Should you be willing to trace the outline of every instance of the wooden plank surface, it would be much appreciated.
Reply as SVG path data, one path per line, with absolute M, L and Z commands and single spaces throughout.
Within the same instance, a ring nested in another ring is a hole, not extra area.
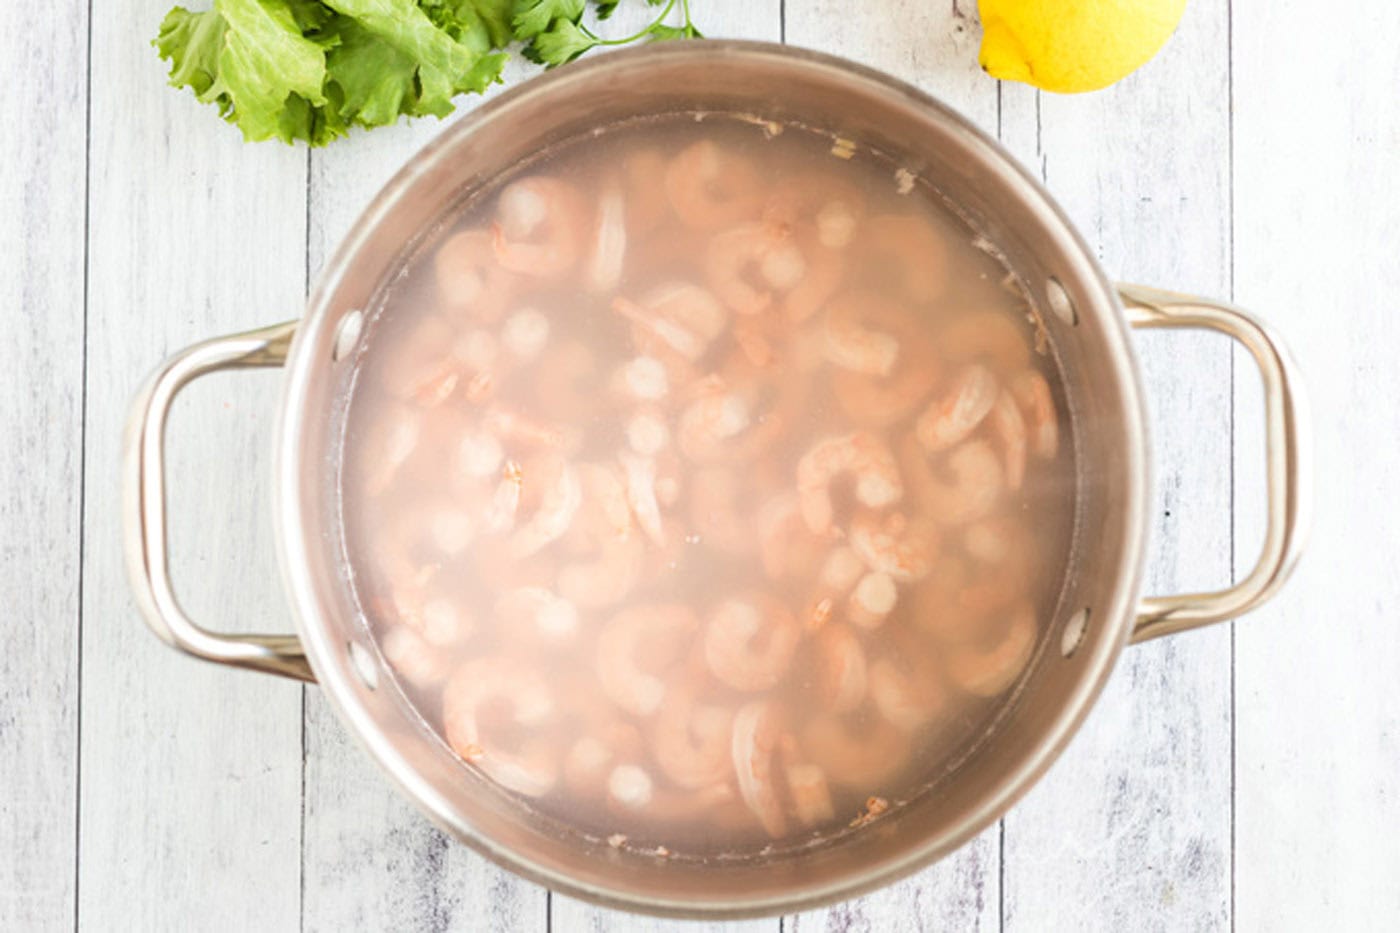
M 1230 922 L 1231 853 L 1230 634 L 1227 626 L 1129 648 L 1093 713 L 1063 759 L 1005 820 L 1006 929 L 1224 929 Z M 1109 275 L 1222 298 L 1229 290 L 1229 29 L 1223 4 L 1191 4 L 1176 36 L 1152 64 L 1103 93 L 1065 97 L 1008 85 L 1003 96 L 1003 137 L 1036 170 L 1097 253 Z M 1148 399 L 1155 475 L 1147 592 L 1164 593 L 1223 585 L 1229 577 L 1231 518 L 1231 368 L 1228 342 L 1195 332 L 1136 337 Z
M 6 361 L 0 369 L 0 600 L 6 611 L 6 649 L 0 656 L 0 893 L 0 929 L 48 929 L 71 925 L 74 907 L 77 770 L 79 577 L 81 508 L 84 207 L 87 7 L 77 0 L 22 0 L 11 5 L 0 37 L 0 123 L 9 142 L 0 165 L 0 299 L 7 325 Z
M 282 930 L 297 928 L 300 896 L 301 690 L 293 683 L 196 662 L 161 645 L 138 620 L 129 597 L 120 549 L 118 466 L 120 430 L 137 383 L 162 357 L 196 340 L 296 316 L 302 304 L 306 165 L 304 152 L 279 145 L 249 146 L 188 94 L 165 87 L 163 67 L 149 44 L 168 5 L 164 0 L 116 0 L 97 6 L 93 24 L 87 435 L 84 582 L 79 920 L 84 928 Z M 274 558 L 268 481 L 278 379 L 264 372 L 210 377 L 178 402 L 169 430 L 170 538 L 177 589 L 195 619 L 217 630 L 290 630 Z
M 1235 5 L 1236 298 L 1276 324 L 1294 347 L 1308 383 L 1316 433 L 1316 521 L 1309 548 L 1293 581 L 1271 608 L 1237 624 L 1236 917 L 1239 930 L 1297 929 L 1392 930 L 1400 913 L 1400 693 L 1400 630 L 1394 617 L 1400 591 L 1395 558 L 1400 549 L 1395 503 L 1400 465 L 1400 370 L 1394 361 L 1400 335 L 1395 296 L 1400 292 L 1400 113 L 1394 97 L 1400 82 L 1400 6 L 1372 3 L 1318 30 L 1299 26 L 1314 9 L 1296 0 Z M 1258 383 L 1248 356 L 1238 352 L 1237 481 L 1240 529 L 1236 563 L 1241 572 L 1254 560 L 1263 526 L 1262 432 Z

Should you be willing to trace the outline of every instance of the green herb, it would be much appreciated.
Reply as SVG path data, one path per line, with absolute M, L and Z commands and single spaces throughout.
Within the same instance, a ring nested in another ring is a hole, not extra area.
M 500 80 L 509 45 L 522 42 L 524 56 L 549 68 L 569 62 L 593 47 L 702 36 L 691 21 L 688 0 L 646 0 L 650 6 L 664 6 L 652 22 L 634 35 L 616 39 L 601 38 L 585 21 L 586 0 L 213 0 L 213 9 L 198 13 L 177 6 L 166 15 L 154 44 L 170 65 L 170 84 L 191 89 L 200 101 L 216 104 L 222 117 L 238 126 L 247 140 L 283 139 L 320 146 L 346 134 L 352 126 L 371 127 L 392 124 L 402 116 L 446 115 L 454 109 L 453 98 L 462 93 L 480 93 Z M 620 0 L 592 0 L 595 19 L 607 20 Z M 682 24 L 669 23 L 679 2 Z

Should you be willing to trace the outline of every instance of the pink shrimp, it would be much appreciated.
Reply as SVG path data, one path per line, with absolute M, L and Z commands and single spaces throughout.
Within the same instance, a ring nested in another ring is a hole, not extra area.
M 756 700 L 742 707 L 735 715 L 732 736 L 732 758 L 740 795 L 749 809 L 772 838 L 780 838 L 786 834 L 787 824 L 775 782 L 774 767 L 782 730 L 782 711 L 770 701 Z
M 817 631 L 830 621 L 841 602 L 847 598 L 866 573 L 867 567 L 860 555 L 852 548 L 842 545 L 831 549 L 821 561 L 815 588 L 801 616 L 805 628 L 809 631 Z M 818 559 L 803 556 L 800 563 L 792 561 L 793 575 L 809 572 Z M 823 543 L 809 533 L 803 523 L 802 530 L 812 541 Z
M 572 447 L 577 441 L 577 428 L 567 429 L 558 423 L 546 422 L 518 411 L 496 405 L 483 416 L 482 427 L 503 440 L 530 447 L 553 449 Z
M 869 681 L 870 695 L 876 708 L 887 721 L 905 732 L 914 732 L 937 720 L 948 709 L 947 687 L 943 675 L 928 653 L 906 647 L 894 656 L 881 658 L 871 664 Z
M 460 667 L 444 689 L 442 703 L 444 732 L 449 745 L 460 755 L 502 786 L 526 796 L 537 797 L 550 792 L 558 779 L 558 760 L 550 745 L 535 736 L 538 730 L 556 717 L 556 704 L 551 690 L 536 670 L 506 657 L 481 657 Z M 488 711 L 504 717 L 506 726 L 526 735 L 513 750 L 489 740 L 482 718 Z
M 511 460 L 505 463 L 502 469 L 500 480 L 485 510 L 482 525 L 484 531 L 491 534 L 501 533 L 513 529 L 518 515 L 524 480 L 523 468 L 517 461 Z
M 651 824 L 669 824 L 691 822 L 706 816 L 717 806 L 733 799 L 733 792 L 726 783 L 714 783 L 698 789 L 679 792 L 669 791 L 656 785 L 656 781 L 647 769 L 633 762 L 626 762 L 616 766 L 609 775 L 607 781 L 608 799 L 614 811 L 626 815 L 643 817 Z
M 755 315 L 767 310 L 774 305 L 776 295 L 786 293 L 803 281 L 807 272 L 807 261 L 786 225 L 756 222 L 741 225 L 718 234 L 711 239 L 705 261 L 707 281 L 713 293 L 739 315 Z
M 565 788 L 573 795 L 586 799 L 596 799 L 606 792 L 608 778 L 614 767 L 622 761 L 635 759 L 641 755 L 645 747 L 641 733 L 636 727 L 617 719 L 608 718 L 600 722 L 587 724 L 584 734 L 572 741 L 563 759 L 562 774 Z
M 739 476 L 733 471 L 722 468 L 703 468 L 692 474 L 689 497 L 691 526 L 704 544 L 718 550 L 739 555 L 751 553 L 757 544 L 747 513 L 740 499 L 741 484 Z
M 599 608 L 611 605 L 626 597 L 638 580 L 645 556 L 642 541 L 632 532 L 632 509 L 627 497 L 625 484 L 614 466 L 603 464 L 584 464 L 579 467 L 580 481 L 585 493 L 582 504 L 564 542 L 565 547 L 582 558 L 563 567 L 558 576 L 558 593 L 581 608 Z
M 694 614 L 686 606 L 667 604 L 634 606 L 613 617 L 601 630 L 598 640 L 596 667 L 599 681 L 605 693 L 624 711 L 643 718 L 658 711 L 666 692 L 665 674 L 674 663 L 683 657 L 697 624 Z
M 699 702 L 693 688 L 674 684 L 669 688 L 658 710 L 651 733 L 651 751 L 659 767 L 668 778 L 680 787 L 694 789 L 720 783 L 726 780 L 732 767 L 730 743 L 734 712 L 731 708 Z
M 827 542 L 810 531 L 803 520 L 798 498 L 794 493 L 786 492 L 767 500 L 756 512 L 757 542 L 765 572 L 771 580 L 784 580 L 798 578 L 810 572 L 820 559 Z M 754 538 L 745 516 L 738 516 L 735 523 L 744 542 L 752 545 Z
M 988 419 L 990 429 L 1001 444 L 1004 461 L 1004 472 L 1006 487 L 1013 492 L 1019 490 L 1024 483 L 1027 460 L 1027 427 L 1020 408 L 1015 398 L 1009 390 L 1002 389 Z
M 466 368 L 452 351 L 456 330 L 440 315 L 425 315 L 415 322 L 411 330 L 400 339 L 396 354 L 386 354 L 378 372 L 379 382 L 389 394 L 425 409 L 435 408 L 449 397 L 463 378 Z
M 994 375 L 985 366 L 974 364 L 964 368 L 956 377 L 947 393 L 933 400 L 919 416 L 915 424 L 915 431 L 920 442 L 930 454 L 949 449 L 967 438 L 983 422 L 998 400 L 999 385 Z
M 946 669 L 951 680 L 957 687 L 975 696 L 990 697 L 1002 693 L 1014 683 L 1025 669 L 1034 651 L 1038 630 L 1034 609 L 1029 602 L 1023 602 L 1009 612 L 1003 623 L 1002 633 L 994 642 L 955 646 L 946 658 Z
M 499 344 L 514 362 L 530 362 L 536 359 L 544 349 L 550 336 L 551 326 L 548 317 L 536 308 L 526 306 L 513 311 L 502 324 Z
M 914 499 L 931 519 L 943 525 L 961 525 L 989 514 L 1000 500 L 1004 487 L 1001 462 L 988 442 L 973 439 L 964 443 L 949 454 L 941 472 L 946 472 L 948 479 L 941 477 L 928 460 L 916 437 L 909 435 L 904 445 L 901 462 Z
M 835 810 L 824 770 L 818 764 L 795 762 L 786 765 L 785 770 L 786 781 L 794 812 L 800 822 L 811 829 L 834 820 Z
M 860 641 L 851 628 L 840 624 L 833 624 L 824 627 L 814 638 L 814 684 L 821 708 L 833 713 L 846 713 L 856 710 L 865 700 L 867 688 L 867 667 L 865 653 Z
M 752 420 L 749 405 L 742 395 L 727 390 L 722 382 L 714 382 L 712 389 L 693 401 L 682 412 L 677 423 L 677 441 L 682 451 L 692 460 L 703 462 L 725 459 L 723 453 L 726 443 L 731 442 L 749 427 Z
M 619 456 L 626 482 L 626 493 L 629 504 L 639 526 L 656 545 L 662 546 L 666 544 L 659 504 L 656 495 L 656 465 L 653 460 L 625 453 Z
M 718 230 L 757 216 L 762 196 L 759 176 L 746 159 L 710 140 L 701 140 L 684 149 L 671 160 L 665 171 L 665 188 L 672 208 L 685 226 L 706 231 Z
M 592 237 L 591 251 L 586 264 L 585 281 L 588 288 L 595 293 L 606 293 L 616 288 L 622 277 L 628 246 L 625 204 L 621 189 L 614 184 L 604 188 L 600 195 Z
M 850 362 L 864 357 L 866 370 L 889 362 L 891 368 L 884 375 L 838 367 L 833 375 L 833 388 L 837 402 L 848 416 L 862 425 L 878 428 L 894 425 L 916 410 L 937 384 L 942 371 L 929 341 L 926 324 L 907 307 L 889 302 L 856 298 L 867 302 L 860 313 L 863 327 L 873 328 L 879 343 L 898 348 L 891 361 L 888 356 L 881 360 L 879 347 L 872 353 L 858 342 L 837 356 Z M 828 333 L 825 352 L 831 357 L 832 334 Z
M 813 230 L 818 242 L 827 249 L 844 249 L 857 239 L 867 210 L 866 201 L 859 188 L 833 173 L 812 171 L 801 173 L 779 184 L 765 204 L 763 216 L 766 221 L 783 223 L 794 228 Z
M 418 448 L 423 434 L 421 415 L 405 407 L 396 407 L 370 420 L 365 439 L 357 448 L 358 469 L 364 476 L 362 483 L 367 492 L 374 497 L 381 494 L 394 482 L 403 467 Z
M 523 275 L 544 278 L 560 277 L 571 271 L 580 258 L 587 212 L 576 189 L 561 180 L 543 176 L 535 176 L 511 183 L 499 195 L 497 221 L 492 230 L 494 252 L 498 263 L 507 270 Z
M 516 588 L 503 593 L 495 602 L 494 612 L 498 622 L 504 623 L 512 633 L 526 627 L 537 637 L 550 644 L 571 643 L 579 627 L 579 613 L 574 605 L 545 587 L 529 586 Z
M 711 344 L 724 330 L 728 323 L 728 315 L 723 305 L 708 291 L 696 285 L 684 282 L 671 282 L 655 288 L 637 303 L 621 297 L 614 300 L 613 309 L 635 325 L 641 350 L 646 352 L 650 344 L 680 356 L 685 361 L 693 362 L 703 356 Z
M 419 689 L 430 689 L 441 683 L 448 673 L 448 661 L 441 651 L 431 645 L 415 629 L 403 624 L 392 624 L 386 628 L 380 638 L 380 647 L 385 659 L 397 674 Z
M 868 218 L 861 227 L 860 234 L 854 246 L 858 256 L 857 263 L 865 280 L 887 290 L 892 285 L 909 301 L 915 304 L 925 304 L 939 298 L 946 286 L 948 257 L 945 237 L 933 227 L 927 217 L 919 214 L 889 214 Z
M 535 470 L 525 476 L 523 483 L 539 483 L 538 504 L 530 518 L 517 529 L 510 539 L 509 550 L 518 559 L 535 554 L 563 536 L 572 522 L 582 502 L 582 490 L 576 469 L 565 461 L 546 460 L 539 481 L 534 479 Z
M 874 629 L 882 626 L 897 604 L 898 592 L 894 579 L 887 573 L 874 572 L 865 575 L 859 580 L 848 599 L 847 614 L 852 624 L 865 629 Z
M 950 555 L 942 558 L 928 576 L 913 588 L 911 599 L 912 620 L 920 629 L 943 644 L 959 644 L 974 641 L 981 635 L 986 624 L 984 616 L 967 608 L 962 599 L 970 579 L 969 563 L 960 556 Z
M 848 475 L 854 479 L 854 494 L 857 501 L 870 508 L 884 508 L 900 500 L 903 494 L 903 485 L 894 456 L 886 444 L 876 435 L 862 431 L 845 435 L 830 437 L 819 442 L 802 457 L 797 466 L 797 485 L 803 517 L 812 533 L 825 534 L 830 531 L 835 516 L 830 487 L 838 478 Z
M 530 386 L 538 411 L 547 412 L 554 418 L 573 423 L 584 423 L 598 412 L 601 399 L 600 387 L 601 375 L 596 357 L 586 344 L 576 339 L 552 344 L 542 352 L 532 372 Z
M 1029 427 L 1031 452 L 1039 459 L 1053 459 L 1057 453 L 1059 433 L 1055 405 L 1048 381 L 1041 373 L 1033 369 L 1026 369 L 1011 380 L 1011 388 L 1022 408 Z
M 981 311 L 953 316 L 938 333 L 935 342 L 942 355 L 952 363 L 984 362 L 1000 375 L 1004 377 L 1022 370 L 1028 366 L 1031 350 L 1027 339 L 1028 323 L 1019 323 L 1009 315 L 998 311 Z
M 750 692 L 771 689 L 785 676 L 802 633 L 801 628 L 789 610 L 777 599 L 762 593 L 750 593 L 743 596 L 726 599 L 713 610 L 706 626 L 703 645 L 708 670 L 720 681 L 737 690 Z
M 892 315 L 884 306 L 888 303 L 872 293 L 846 292 L 827 303 L 824 326 L 826 358 L 836 366 L 853 372 L 887 378 L 894 369 L 901 351 L 900 341 L 896 335 L 866 326 L 882 318 L 887 319 Z
M 909 738 L 882 717 L 869 722 L 862 718 L 822 713 L 809 720 L 800 737 L 800 747 L 805 756 L 823 768 L 830 781 L 866 794 L 878 790 L 906 766 L 910 750 Z
M 940 535 L 933 523 L 921 517 L 910 518 L 899 512 L 879 513 L 872 510 L 862 510 L 851 519 L 850 540 L 852 546 L 872 570 L 886 574 L 901 582 L 916 580 L 927 574 L 936 559 L 940 545 Z
M 984 615 L 1003 610 L 1030 591 L 1035 579 L 1035 547 L 1033 538 L 1024 526 L 1007 518 L 996 519 L 992 518 L 970 524 L 964 532 L 964 548 L 972 559 L 969 579 L 958 595 L 960 605 L 973 612 Z
M 491 234 L 480 229 L 456 232 L 439 247 L 434 257 L 434 266 L 438 295 L 447 309 L 483 323 L 495 322 L 504 313 L 515 291 L 515 277 L 497 264 Z
M 847 268 L 846 260 L 836 251 L 821 245 L 804 241 L 803 250 L 807 273 L 795 284 L 786 290 L 781 303 L 784 319 L 793 324 L 804 323 L 823 308 L 844 282 Z

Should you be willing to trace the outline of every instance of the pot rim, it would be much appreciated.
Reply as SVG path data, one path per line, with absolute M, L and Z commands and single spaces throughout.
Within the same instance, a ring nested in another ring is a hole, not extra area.
M 776 43 L 744 40 L 706 40 L 694 43 L 656 44 L 605 54 L 532 79 L 474 108 L 411 157 L 358 217 L 318 277 L 288 356 L 275 455 L 274 505 L 279 562 L 305 653 L 334 712 L 383 771 L 437 826 L 512 873 L 566 895 L 605 907 L 671 917 L 729 919 L 768 916 L 810 909 L 855 897 L 892 883 L 958 849 L 1007 812 L 1059 757 L 1094 705 L 1129 638 L 1145 564 L 1150 462 L 1143 391 L 1122 305 L 1087 244 L 1047 190 L 1002 145 L 954 109 L 902 80 L 840 57 Z M 1095 626 L 1111 630 L 1095 641 L 1086 668 L 1031 754 L 998 782 L 979 807 L 963 815 L 956 827 L 878 868 L 791 893 L 720 902 L 650 896 L 621 888 L 586 883 L 524 857 L 458 819 L 451 803 L 431 788 L 387 739 L 359 701 L 348 666 L 330 660 L 345 647 L 317 620 L 323 611 L 312 584 L 309 556 L 318 544 L 303 521 L 300 481 L 305 471 L 302 442 L 312 372 L 328 362 L 313 355 L 332 321 L 332 287 L 351 265 L 374 229 L 438 159 L 481 125 L 505 111 L 551 94 L 558 83 L 645 60 L 678 57 L 751 61 L 776 58 L 870 83 L 961 128 L 989 160 L 1013 177 L 1049 229 L 1071 249 L 1078 281 L 1098 292 L 1087 297 L 1102 307 L 1105 336 L 1116 350 L 1106 362 L 1123 391 L 1123 409 L 1135 415 L 1122 425 L 1125 490 L 1122 518 L 1125 544 L 1111 598 L 1094 607 Z

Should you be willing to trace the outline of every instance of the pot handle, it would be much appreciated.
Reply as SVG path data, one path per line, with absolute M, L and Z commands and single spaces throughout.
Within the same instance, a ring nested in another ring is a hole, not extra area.
M 212 339 L 189 347 L 165 360 L 144 384 L 132 403 L 123 446 L 123 503 L 124 541 L 128 574 L 139 608 L 152 631 L 166 643 L 186 653 L 206 660 L 310 682 L 316 681 L 298 638 L 293 635 L 225 635 L 202 628 L 186 615 L 174 593 L 168 567 L 163 449 L 166 421 L 172 404 L 181 389 L 198 377 L 223 369 L 282 366 L 298 322 L 293 321 L 243 333 Z
M 1219 302 L 1135 285 L 1118 285 L 1130 325 L 1139 328 L 1193 328 L 1213 330 L 1233 338 L 1251 352 L 1263 380 L 1266 428 L 1265 449 L 1267 465 L 1267 523 L 1262 551 L 1256 565 L 1243 580 L 1221 591 L 1144 598 L 1140 604 L 1131 640 L 1135 643 L 1231 619 L 1250 611 L 1270 599 L 1290 575 L 1298 559 L 1311 517 L 1311 433 L 1300 376 L 1289 351 L 1267 325 L 1244 311 Z

